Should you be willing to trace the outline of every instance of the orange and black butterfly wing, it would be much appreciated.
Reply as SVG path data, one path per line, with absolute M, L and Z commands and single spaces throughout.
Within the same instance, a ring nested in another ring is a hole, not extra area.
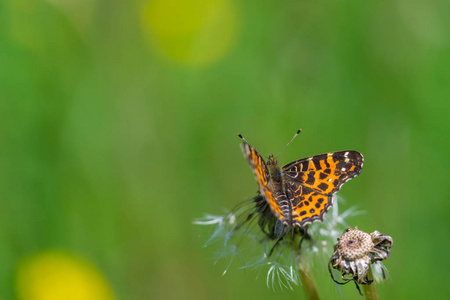
M 268 185 L 269 176 L 267 168 L 265 163 L 263 159 L 257 152 L 254 148 L 247 143 L 243 143 L 241 147 L 242 147 L 243 152 L 249 163 L 255 175 L 259 188 L 260 193 L 264 196 L 266 201 L 274 214 L 283 224 L 287 224 L 287 221 L 285 215 L 286 214 L 282 209 L 279 202 L 280 200 L 278 196 L 274 194 L 274 191 L 271 191 Z M 287 200 L 285 195 L 283 195 L 286 203 L 287 205 Z
M 283 166 L 284 178 L 286 192 L 292 207 L 292 225 L 304 226 L 317 221 L 323 221 L 323 217 L 332 205 L 333 195 L 338 192 L 345 182 L 359 175 L 363 166 L 363 157 L 358 151 L 341 151 L 331 153 L 323 154 L 295 161 Z

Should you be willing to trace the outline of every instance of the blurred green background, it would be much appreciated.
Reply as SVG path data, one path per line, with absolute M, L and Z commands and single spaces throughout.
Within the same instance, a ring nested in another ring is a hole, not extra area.
M 80 260 L 80 278 L 92 278 L 92 295 L 79 299 L 306 299 L 300 286 L 293 291 L 275 292 L 267 288 L 264 275 L 232 266 L 225 277 L 221 275 L 227 263 L 209 260 L 213 253 L 202 247 L 209 232 L 191 221 L 208 213 L 221 215 L 241 201 L 253 196 L 258 187 L 240 151 L 238 131 L 264 153 L 277 153 L 300 127 L 304 131 L 279 159 L 281 163 L 324 152 L 353 149 L 365 155 L 364 169 L 359 177 L 346 184 L 339 194 L 346 202 L 341 209 L 355 205 L 367 213 L 347 220 L 349 224 L 371 233 L 374 229 L 393 237 L 395 243 L 390 258 L 385 264 L 390 272 L 390 280 L 378 286 L 381 299 L 441 299 L 450 294 L 447 282 L 450 259 L 446 256 L 450 213 L 450 194 L 448 190 L 450 93 L 450 1 L 310 1 L 156 0 L 152 1 L 60 0 L 4 0 L 0 2 L 0 299 L 50 299 L 54 289 L 81 290 L 82 281 L 49 281 L 47 265 L 60 266 L 58 258 L 51 263 L 54 251 Z M 339 295 L 325 270 L 317 270 L 317 282 L 322 299 L 339 299 Z M 342 288 L 344 299 L 362 299 L 351 284 Z M 32 265 L 40 253 L 50 253 L 50 259 Z M 105 296 L 91 296 L 103 288 Z

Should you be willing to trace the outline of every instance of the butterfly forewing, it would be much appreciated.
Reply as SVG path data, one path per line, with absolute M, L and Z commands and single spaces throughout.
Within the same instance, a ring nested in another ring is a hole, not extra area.
M 269 189 L 268 184 L 268 171 L 265 163 L 262 157 L 258 154 L 256 150 L 247 143 L 243 143 L 242 148 L 243 152 L 249 163 L 255 175 L 258 184 L 260 189 L 260 193 L 264 196 L 272 211 L 282 223 L 287 224 L 287 221 L 285 217 L 281 207 L 275 198 L 273 192 Z
M 316 190 L 321 193 L 336 193 L 346 181 L 356 177 L 361 172 L 363 164 L 363 157 L 358 151 L 339 151 L 315 156 L 295 161 L 283 166 L 283 171 L 286 178 L 293 181 Z

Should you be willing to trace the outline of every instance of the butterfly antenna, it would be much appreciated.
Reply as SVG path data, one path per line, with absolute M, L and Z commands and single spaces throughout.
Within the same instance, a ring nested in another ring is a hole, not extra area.
M 298 135 L 301 131 L 301 129 L 299 129 L 292 138 L 283 148 L 278 154 L 275 159 L 279 158 L 278 157 L 285 149 Z
M 250 143 L 239 133 L 237 134 L 239 138 L 240 138 L 245 142 L 248 144 L 257 151 L 261 155 L 265 157 L 267 157 Z

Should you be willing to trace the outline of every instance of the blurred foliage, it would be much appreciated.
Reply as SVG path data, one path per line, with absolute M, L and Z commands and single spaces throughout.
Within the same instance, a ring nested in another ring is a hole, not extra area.
M 304 131 L 279 159 L 282 164 L 306 156 L 337 150 L 356 149 L 365 155 L 364 171 L 338 194 L 346 200 L 343 208 L 355 205 L 367 213 L 347 221 L 365 231 L 378 230 L 393 237 L 395 244 L 387 264 L 391 280 L 378 287 L 381 299 L 444 298 L 450 291 L 445 281 L 449 260 L 443 252 L 450 243 L 446 236 L 449 228 L 450 192 L 445 187 L 450 161 L 449 117 L 450 109 L 450 25 L 448 1 L 346 1 L 342 2 L 198 0 L 194 1 L 18 0 L 3 0 L 0 9 L 0 299 L 18 299 L 24 286 L 15 275 L 22 263 L 40 251 L 64 251 L 91 263 L 111 286 L 117 299 L 257 299 L 305 297 L 300 286 L 292 292 L 272 292 L 265 285 L 264 275 L 232 268 L 223 277 L 224 263 L 213 264 L 202 244 L 209 234 L 191 224 L 193 219 L 208 213 L 222 214 L 239 202 L 253 196 L 258 187 L 239 148 L 238 131 L 265 154 L 277 153 L 299 127 Z M 326 272 L 317 266 L 318 289 L 323 299 L 339 299 L 339 294 Z M 352 286 L 341 288 L 345 299 L 361 299 Z

